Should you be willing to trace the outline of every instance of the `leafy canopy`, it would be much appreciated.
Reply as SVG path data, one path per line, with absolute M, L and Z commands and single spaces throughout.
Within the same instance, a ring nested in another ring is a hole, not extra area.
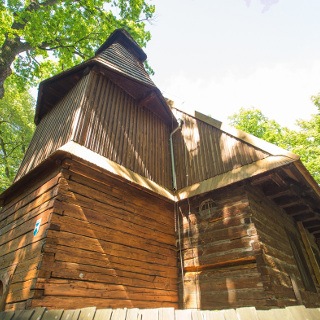
M 26 83 L 34 83 L 75 65 L 87 58 L 92 57 L 94 49 L 101 45 L 115 28 L 126 28 L 142 48 L 150 39 L 150 33 L 145 30 L 145 22 L 152 19 L 155 9 L 154 5 L 147 4 L 145 0 L 69 0 L 65 1 L 53 0 L 31 0 L 25 1 L 9 0 L 0 2 L 0 87 L 11 72 L 10 67 L 13 63 L 15 72 L 19 77 L 19 85 L 22 86 Z
M 27 92 L 20 92 L 11 77 L 6 83 L 6 94 L 4 98 L 0 100 L 0 192 L 7 188 L 11 183 L 20 164 L 22 158 L 31 139 L 34 130 L 33 119 L 34 112 L 33 108 L 34 102 L 32 96 Z
M 33 129 L 33 109 L 34 101 L 27 91 L 31 85 L 35 85 L 40 81 L 71 67 L 94 55 L 94 50 L 102 44 L 115 29 L 122 28 L 127 30 L 140 46 L 144 47 L 151 37 L 145 27 L 148 20 L 152 19 L 155 11 L 155 6 L 147 3 L 148 0 L 77 0 L 73 1 L 47 0 L 5 0 L 0 1 L 0 192 L 10 185 L 21 161 L 32 135 Z
M 296 123 L 298 130 L 294 130 L 283 127 L 275 121 L 268 118 L 258 109 L 254 108 L 241 108 L 238 113 L 233 114 L 229 118 L 230 124 L 237 128 L 254 135 L 262 139 L 277 145 L 294 153 L 300 156 L 301 160 L 316 181 L 320 184 L 320 94 L 311 98 L 318 108 L 318 113 L 313 115 L 309 121 L 305 120 L 297 120 Z

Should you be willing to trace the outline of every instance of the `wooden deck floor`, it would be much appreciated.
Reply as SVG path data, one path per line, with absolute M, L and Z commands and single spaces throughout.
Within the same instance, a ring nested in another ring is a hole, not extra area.
M 3 320 L 290 320 L 320 320 L 320 308 L 306 308 L 303 306 L 295 306 L 282 309 L 258 310 L 252 307 L 214 311 L 184 310 L 176 310 L 172 308 L 146 309 L 98 309 L 92 307 L 74 310 L 46 310 L 46 308 L 38 308 L 30 310 L 0 312 L 0 319 Z

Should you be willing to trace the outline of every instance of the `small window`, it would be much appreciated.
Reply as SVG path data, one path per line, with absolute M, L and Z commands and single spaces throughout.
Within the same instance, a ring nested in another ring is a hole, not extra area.
M 301 245 L 299 241 L 295 235 L 287 230 L 287 233 L 288 237 L 293 253 L 295 259 L 297 263 L 298 268 L 300 272 L 302 280 L 304 284 L 306 290 L 314 292 L 317 292 L 316 288 L 313 281 L 311 273 L 304 255 L 303 252 Z
M 216 203 L 211 199 L 207 199 L 202 202 L 201 203 L 199 207 L 199 214 L 201 218 L 206 219 L 216 219 L 221 217 L 221 213 L 218 212 L 218 207 Z

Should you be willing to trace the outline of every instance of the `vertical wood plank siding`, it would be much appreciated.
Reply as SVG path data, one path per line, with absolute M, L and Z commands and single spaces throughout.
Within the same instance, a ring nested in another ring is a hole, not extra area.
M 153 113 L 145 108 L 138 106 L 135 100 L 106 77 L 93 71 L 85 77 L 43 118 L 38 126 L 16 177 L 17 180 L 38 165 L 60 147 L 69 141 L 72 140 L 105 157 L 122 165 L 143 176 L 148 178 L 165 187 L 171 188 L 171 170 L 169 148 L 169 128 Z
M 81 116 L 77 128 L 74 140 L 78 143 L 99 154 L 126 167 L 139 174 L 150 179 L 167 188 L 171 188 L 171 173 L 169 149 L 168 141 L 169 137 L 169 128 L 152 112 L 142 107 L 137 105 L 136 101 L 119 87 L 102 75 L 97 73 L 92 72 L 86 98 L 82 107 Z
M 184 123 L 181 132 L 176 133 L 173 138 L 174 142 L 174 150 L 176 165 L 178 189 L 207 179 L 229 171 L 242 166 L 264 158 L 270 155 L 257 149 L 208 124 L 181 112 L 177 112 L 177 118 L 183 119 Z
M 59 179 L 59 173 L 54 170 L 47 176 L 42 176 L 41 180 L 35 181 L 19 194 L 15 194 L 14 198 L 8 200 L 5 206 L 2 208 L 0 216 L 0 245 L 1 249 L 0 254 L 0 279 L 4 285 L 2 297 L 0 295 L 0 305 L 6 303 L 6 309 L 24 309 L 29 307 L 28 302 L 35 294 L 34 288 L 38 275 L 38 271 L 42 261 L 42 250 L 54 206 L 54 200 L 57 194 L 57 187 Z M 35 223 L 41 219 L 41 223 L 37 234 L 34 234 Z
M 165 306 L 176 307 L 178 302 L 176 253 L 173 208 L 173 203 L 165 199 L 144 192 L 108 176 L 96 168 L 91 168 L 87 164 L 71 160 L 64 163 L 63 175 L 59 183 L 59 190 L 45 246 L 43 249 L 45 262 L 41 265 L 36 288 L 39 292 L 32 302 L 32 307 L 43 306 L 50 308 L 78 308 L 86 306 L 109 307 L 117 308 L 121 307 L 150 308 Z
M 82 103 L 89 76 L 87 75 L 48 113 L 42 119 L 36 129 L 27 151 L 16 176 L 15 181 L 16 181 L 38 165 L 46 159 L 55 151 L 60 147 L 72 139 L 72 135 L 74 128 L 74 122 Z

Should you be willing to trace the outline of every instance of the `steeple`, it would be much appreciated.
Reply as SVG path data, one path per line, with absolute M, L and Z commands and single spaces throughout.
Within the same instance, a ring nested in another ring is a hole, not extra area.
M 96 52 L 96 56 L 103 52 L 105 50 L 113 44 L 118 43 L 132 53 L 139 61 L 144 62 L 147 58 L 147 56 L 137 43 L 125 29 L 116 29 L 110 36 L 100 47 Z

